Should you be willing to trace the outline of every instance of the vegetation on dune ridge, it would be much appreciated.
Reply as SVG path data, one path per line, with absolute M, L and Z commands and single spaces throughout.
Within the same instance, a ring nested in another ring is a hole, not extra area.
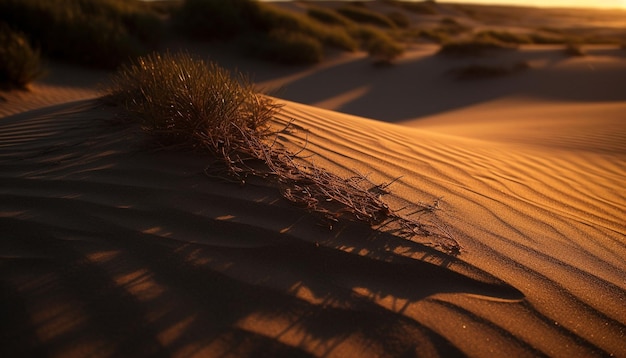
M 396 27 L 395 23 L 388 17 L 375 11 L 373 11 L 365 7 L 356 6 L 352 5 L 347 5 L 337 9 L 337 12 L 346 17 L 356 22 L 379 26 L 392 29 Z
M 185 0 L 173 19 L 177 29 L 184 34 L 203 40 L 222 40 L 235 38 L 242 47 L 245 53 L 260 58 L 283 63 L 298 64 L 307 64 L 323 61 L 326 46 L 352 52 L 361 49 L 368 51 L 378 62 L 382 58 L 388 62 L 402 54 L 405 48 L 390 36 L 383 33 L 384 29 L 370 30 L 373 25 L 363 25 L 343 14 L 338 10 L 311 6 L 305 14 L 296 13 L 272 4 L 262 3 L 251 0 L 235 0 L 231 2 L 225 2 L 221 0 Z M 348 5 L 363 16 L 375 14 L 377 19 L 384 19 L 387 28 L 396 28 L 394 22 L 388 17 L 362 7 Z M 396 16 L 395 21 L 409 20 Z M 375 31 L 379 35 L 371 35 Z
M 439 53 L 444 55 L 457 56 L 483 56 L 494 51 L 503 50 L 512 50 L 517 48 L 517 44 L 509 44 L 488 36 L 483 36 L 470 39 L 465 39 L 445 42 L 441 47 Z
M 174 20 L 177 29 L 184 34 L 200 40 L 222 40 L 238 37 L 244 40 L 240 42 L 246 52 L 264 59 L 274 59 L 279 62 L 288 63 L 312 63 L 321 61 L 323 57 L 323 45 L 349 51 L 355 51 L 358 47 L 357 42 L 349 36 L 345 29 L 339 26 L 329 27 L 304 14 L 299 14 L 288 11 L 271 4 L 260 3 L 252 0 L 236 0 L 232 1 L 212 0 L 185 0 L 180 9 L 175 15 Z M 294 51 L 301 51 L 297 54 L 289 53 Z M 276 36 L 282 34 L 287 36 Z
M 263 178 L 280 188 L 284 197 L 294 203 L 320 214 L 331 223 L 345 218 L 364 222 L 377 229 L 388 231 L 410 239 L 418 236 L 427 238 L 425 243 L 452 254 L 459 254 L 460 246 L 445 230 L 402 215 L 391 209 L 383 199 L 389 184 L 375 185 L 363 176 L 343 178 L 307 162 L 281 145 L 277 139 L 278 134 L 287 135 L 292 127 L 288 122 L 282 131 L 272 131 L 269 123 L 281 108 L 271 98 L 255 93 L 249 82 L 239 74 L 233 75 L 215 64 L 196 59 L 185 53 L 149 55 L 121 68 L 114 76 L 104 98 L 108 102 L 119 104 L 164 146 L 187 147 L 208 153 L 223 164 L 220 169 L 205 172 L 211 176 L 228 177 L 242 183 L 252 176 Z M 418 204 L 413 206 L 411 215 L 432 213 L 439 208 L 436 202 L 430 205 Z
M 25 34 L 33 46 L 41 49 L 43 55 L 69 62 L 99 67 L 112 68 L 131 57 L 144 53 L 156 46 L 163 33 L 163 24 L 157 14 L 151 11 L 148 6 L 137 0 L 1 0 L 0 5 L 0 21 Z
M 0 84 L 12 88 L 25 88 L 32 81 L 40 77 L 43 73 L 39 51 L 36 50 L 31 47 L 25 35 L 19 32 L 11 30 L 8 25 L 0 23 Z

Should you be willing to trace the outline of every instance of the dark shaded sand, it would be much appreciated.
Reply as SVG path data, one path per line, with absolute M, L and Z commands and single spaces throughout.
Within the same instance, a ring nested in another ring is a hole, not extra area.
M 98 104 L 93 84 L 103 75 L 65 67 L 45 81 L 34 84 L 31 92 L 3 92 L 0 107 L 0 317 L 1 357 L 30 356 L 358 356 L 626 356 L 626 188 L 625 61 L 618 49 L 600 49 L 585 58 L 564 58 L 557 49 L 531 48 L 490 60 L 500 64 L 528 60 L 532 69 L 505 78 L 460 82 L 448 76 L 447 71 L 471 61 L 433 59 L 434 46 L 417 47 L 393 68 L 375 70 L 362 54 L 341 57 L 311 69 L 279 69 L 275 72 L 257 72 L 261 86 L 283 86 L 284 98 L 398 123 L 386 123 L 287 101 L 278 119 L 302 128 L 279 141 L 295 148 L 305 145 L 311 161 L 341 175 L 361 173 L 377 183 L 395 181 L 387 198 L 393 207 L 441 199 L 442 210 L 430 221 L 452 234 L 465 249 L 455 258 L 423 245 L 429 238 L 406 240 L 349 222 L 333 226 L 284 201 L 276 189 L 258 180 L 242 186 L 208 178 L 203 172 L 211 162 L 199 154 L 153 150 L 139 129 L 113 123 L 116 110 Z

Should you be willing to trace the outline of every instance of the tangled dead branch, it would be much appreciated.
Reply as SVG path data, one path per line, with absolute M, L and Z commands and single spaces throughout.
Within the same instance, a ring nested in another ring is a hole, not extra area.
M 297 154 L 277 145 L 277 140 L 267 140 L 268 135 L 263 137 L 240 130 L 246 145 L 237 145 L 244 153 L 224 153 L 224 162 L 228 165 L 227 169 L 228 173 L 243 182 L 250 175 L 272 180 L 279 185 L 284 198 L 297 205 L 319 214 L 331 224 L 344 219 L 361 221 L 378 230 L 390 231 L 399 236 L 409 239 L 426 236 L 429 240 L 423 243 L 451 254 L 459 254 L 461 248 L 449 230 L 441 230 L 441 224 L 427 224 L 413 217 L 419 214 L 432 214 L 439 209 L 439 198 L 431 204 L 417 203 L 394 211 L 383 198 L 391 193 L 388 188 L 400 178 L 384 184 L 374 184 L 366 176 L 358 174 L 350 177 L 344 178 L 308 162 Z M 250 158 L 264 163 L 261 168 L 254 168 L 247 163 Z M 285 128 L 274 135 L 287 132 L 291 124 L 287 124 Z M 408 212 L 404 216 L 400 212 Z

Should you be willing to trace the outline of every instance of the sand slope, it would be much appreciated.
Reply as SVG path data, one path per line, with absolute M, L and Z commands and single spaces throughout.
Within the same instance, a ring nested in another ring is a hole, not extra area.
M 501 79 L 461 83 L 445 75 L 449 69 L 472 62 L 433 58 L 433 46 L 414 50 L 394 68 L 374 70 L 361 54 L 350 55 L 305 71 L 291 69 L 262 75 L 261 86 L 284 85 L 285 98 L 399 123 L 387 123 L 287 101 L 276 122 L 293 121 L 295 131 L 278 139 L 284 145 L 303 149 L 310 161 L 342 175 L 361 174 L 380 184 L 396 180 L 386 198 L 396 210 L 409 203 L 440 201 L 441 211 L 421 218 L 454 235 L 464 248 L 457 258 L 427 247 L 430 237 L 407 240 L 351 223 L 332 224 L 284 201 L 276 188 L 259 180 L 240 185 L 206 177 L 212 162 L 198 153 L 156 151 L 138 128 L 114 122 L 116 110 L 97 103 L 93 83 L 103 75 L 64 68 L 28 92 L 5 92 L 0 107 L 0 316 L 1 356 L 13 356 L 347 356 L 626 356 L 626 187 L 625 63 L 621 52 L 600 50 L 583 59 L 568 59 L 553 50 L 529 49 L 496 58 L 496 63 L 532 62 L 531 71 Z
M 577 138 L 580 150 L 550 149 L 518 142 L 510 144 L 397 126 L 288 102 L 281 115 L 305 129 L 281 140 L 298 146 L 308 137 L 307 150 L 316 155 L 310 159 L 337 172 L 359 171 L 378 183 L 401 176 L 389 200 L 426 201 L 443 196 L 440 218 L 463 244 L 465 250 L 457 259 L 412 242 L 386 235 L 377 235 L 358 225 L 341 225 L 330 231 L 324 223 L 283 201 L 275 189 L 258 182 L 243 186 L 208 179 L 203 173 L 208 159 L 189 153 L 168 153 L 150 150 L 138 129 L 108 123 L 115 113 L 89 99 L 30 111 L 3 118 L 0 124 L 1 199 L 0 206 L 2 232 L 1 267 L 4 351 L 13 354 L 92 355 L 242 355 L 267 354 L 351 356 L 444 355 L 620 355 L 624 353 L 626 268 L 623 177 L 626 148 L 618 142 L 600 152 L 586 149 L 586 136 Z M 624 136 L 624 127 L 614 123 L 613 135 Z

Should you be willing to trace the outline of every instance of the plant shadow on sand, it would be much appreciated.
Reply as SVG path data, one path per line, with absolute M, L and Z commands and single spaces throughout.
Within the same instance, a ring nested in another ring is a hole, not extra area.
M 0 163 L 7 165 L 0 178 L 3 216 L 0 225 L 10 235 L 3 241 L 1 266 L 3 355 L 86 354 L 101 352 L 120 356 L 190 354 L 254 355 L 258 354 L 329 355 L 340 345 L 363 339 L 374 349 L 395 356 L 419 350 L 446 355 L 461 354 L 453 344 L 415 318 L 404 315 L 405 307 L 438 294 L 461 293 L 515 303 L 524 300 L 522 292 L 457 258 L 392 235 L 374 232 L 366 225 L 346 222 L 329 231 L 316 217 L 285 202 L 274 188 L 252 183 L 243 187 L 207 179 L 201 171 L 207 159 L 191 153 L 152 152 L 137 144 L 138 130 L 113 128 L 101 119 L 111 117 L 111 112 L 83 101 L 5 118 L 2 124 L 4 134 L 17 140 L 0 147 Z M 387 296 L 399 301 L 392 311 L 375 301 Z M 48 134 L 29 136 L 27 129 L 48 128 Z

